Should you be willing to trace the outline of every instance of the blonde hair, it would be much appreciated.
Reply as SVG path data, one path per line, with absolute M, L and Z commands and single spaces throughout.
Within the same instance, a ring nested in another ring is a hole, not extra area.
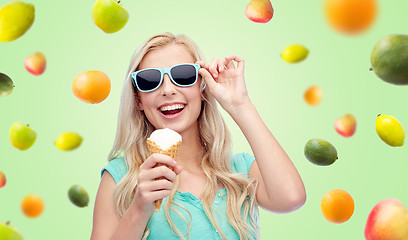
M 203 99 L 201 113 L 197 120 L 202 148 L 202 168 L 207 178 L 202 197 L 202 202 L 205 213 L 210 221 L 223 239 L 227 239 L 216 220 L 211 205 L 220 184 L 227 190 L 227 216 L 229 222 L 241 239 L 252 239 L 252 234 L 257 236 L 258 230 L 253 216 L 257 213 L 257 205 L 255 195 L 257 182 L 241 174 L 234 173 L 231 167 L 230 156 L 230 134 L 216 105 L 216 101 L 205 86 L 204 80 L 201 86 Z M 130 74 L 136 70 L 143 58 L 150 51 L 171 44 L 178 44 L 185 47 L 193 57 L 195 61 L 204 59 L 198 48 L 192 40 L 183 35 L 174 36 L 170 33 L 163 33 L 152 37 L 142 44 L 133 55 L 127 73 L 123 89 L 118 119 L 117 132 L 113 148 L 109 155 L 109 160 L 119 157 L 124 157 L 128 172 L 117 185 L 114 192 L 114 200 L 116 213 L 121 218 L 130 205 L 135 192 L 139 167 L 149 155 L 146 144 L 146 140 L 154 128 L 143 113 L 138 107 L 139 99 L 138 94 L 132 84 Z M 185 219 L 188 229 L 187 234 L 181 234 L 169 216 L 169 208 L 181 216 L 179 212 L 173 208 L 172 204 L 180 206 L 190 214 L 188 210 L 173 201 L 178 185 L 178 177 L 164 207 L 167 220 L 173 232 L 181 238 L 185 239 L 183 235 L 190 234 L 190 227 Z M 146 227 L 144 239 L 148 236 L 150 228 Z

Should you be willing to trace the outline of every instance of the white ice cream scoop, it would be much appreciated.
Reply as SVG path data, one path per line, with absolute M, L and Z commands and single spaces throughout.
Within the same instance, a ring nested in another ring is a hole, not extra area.
M 149 138 L 150 140 L 154 142 L 163 150 L 165 150 L 183 140 L 180 134 L 168 128 L 163 128 L 165 129 L 160 129 L 153 131 Z

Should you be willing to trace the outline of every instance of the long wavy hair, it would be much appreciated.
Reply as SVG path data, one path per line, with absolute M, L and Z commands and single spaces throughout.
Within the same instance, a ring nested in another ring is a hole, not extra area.
M 229 132 L 217 107 L 215 99 L 205 87 L 205 82 L 201 81 L 202 106 L 200 115 L 197 119 L 202 150 L 202 167 L 207 179 L 201 198 L 202 204 L 206 215 L 220 235 L 222 239 L 227 239 L 216 220 L 211 206 L 220 183 L 227 190 L 227 216 L 229 222 L 241 239 L 252 239 L 253 235 L 258 236 L 257 222 L 253 219 L 258 210 L 255 195 L 257 184 L 256 179 L 251 179 L 241 174 L 234 173 L 231 167 L 231 160 L 230 148 L 231 144 Z M 204 59 L 200 51 L 193 41 L 184 35 L 175 36 L 170 33 L 162 33 L 152 37 L 142 44 L 134 53 L 128 68 L 121 99 L 116 136 L 113 147 L 109 155 L 109 161 L 118 157 L 124 157 L 128 172 L 116 186 L 113 196 L 117 215 L 121 218 L 129 207 L 135 193 L 139 168 L 149 154 L 147 147 L 146 140 L 154 130 L 153 126 L 148 120 L 142 111 L 138 108 L 139 98 L 137 90 L 133 87 L 130 74 L 138 69 L 139 64 L 148 52 L 170 44 L 178 44 L 186 48 L 193 57 L 195 61 Z M 170 209 L 180 214 L 172 205 L 180 206 L 189 213 L 187 209 L 174 202 L 173 198 L 177 190 L 179 181 L 177 176 L 175 184 L 164 206 L 166 217 L 172 231 L 182 239 L 190 238 L 191 218 L 190 214 L 190 225 L 186 219 L 184 219 L 187 225 L 187 233 L 181 233 L 170 218 Z M 145 240 L 149 234 L 149 229 L 147 225 L 144 235 Z

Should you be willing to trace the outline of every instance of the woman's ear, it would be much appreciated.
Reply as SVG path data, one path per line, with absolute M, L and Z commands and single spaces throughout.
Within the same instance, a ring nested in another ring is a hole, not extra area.
M 138 105 L 138 107 L 140 111 L 143 111 L 144 109 L 142 104 L 139 100 Z

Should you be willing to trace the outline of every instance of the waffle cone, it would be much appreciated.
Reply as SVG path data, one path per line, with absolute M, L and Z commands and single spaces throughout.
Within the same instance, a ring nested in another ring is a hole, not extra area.
M 181 145 L 181 141 L 177 142 L 177 143 L 164 150 L 159 147 L 161 146 L 158 145 L 153 141 L 149 139 L 147 139 L 147 144 L 150 155 L 151 155 L 154 153 L 158 153 L 166 155 L 171 157 L 174 159 L 176 158 L 177 152 L 179 148 Z M 158 212 L 160 208 L 162 201 L 162 199 L 158 199 L 160 200 L 156 200 L 155 203 L 156 212 Z M 165 164 L 158 163 L 156 166 L 157 167 Z M 173 170 L 173 168 L 166 165 L 164 166 L 166 166 Z M 157 178 L 160 179 L 164 179 L 164 177 L 160 177 L 162 178 Z

